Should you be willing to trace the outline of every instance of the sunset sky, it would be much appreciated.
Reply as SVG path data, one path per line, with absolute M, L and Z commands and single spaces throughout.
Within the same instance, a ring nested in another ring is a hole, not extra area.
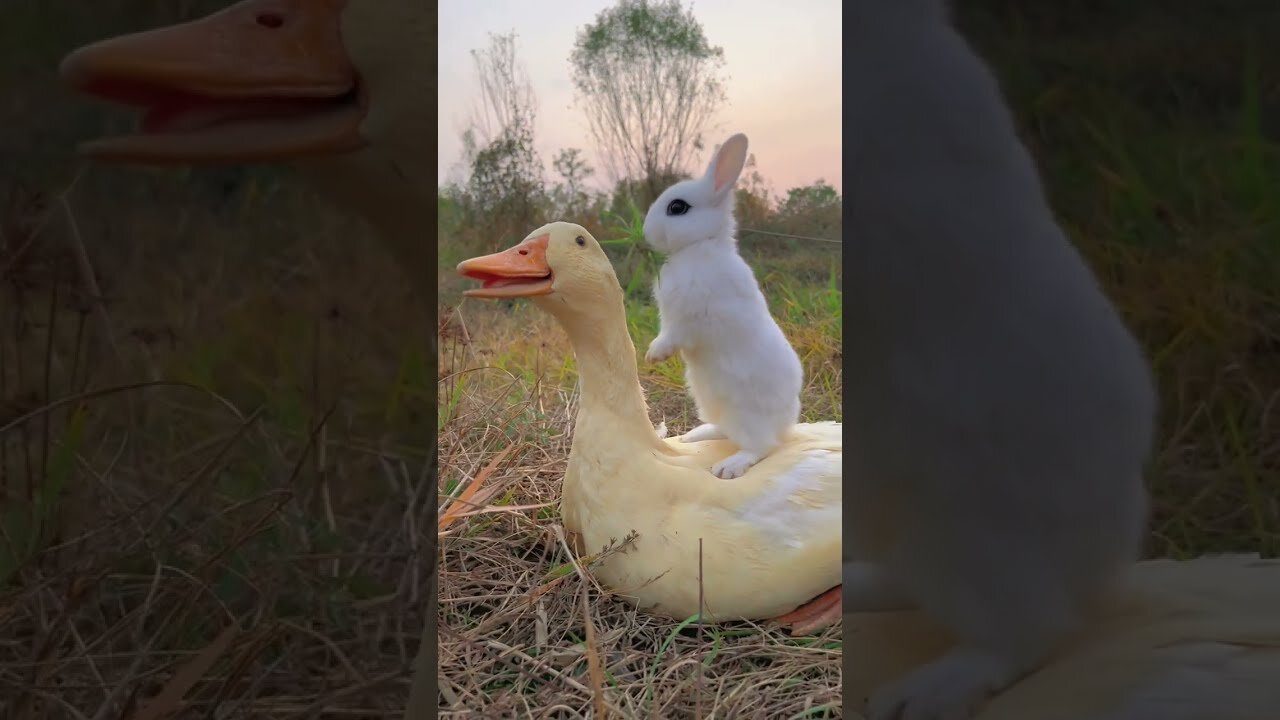
M 727 99 L 707 134 L 707 147 L 689 171 L 701 172 L 713 147 L 734 132 L 746 132 L 759 170 L 775 193 L 820 179 L 841 190 L 841 6 L 839 0 L 698 0 L 691 6 L 710 43 L 724 48 Z M 558 149 L 581 147 L 597 173 L 593 181 L 604 182 L 585 119 L 575 115 L 569 60 L 578 28 L 595 20 L 596 13 L 613 4 L 612 0 L 558 0 L 536 4 L 523 0 L 441 0 L 439 7 L 439 147 L 438 178 L 442 182 L 449 178 L 461 155 L 461 134 L 477 100 L 475 65 L 469 51 L 488 47 L 488 34 L 515 31 L 517 60 L 523 63 L 539 103 L 535 142 L 551 176 L 550 160 Z

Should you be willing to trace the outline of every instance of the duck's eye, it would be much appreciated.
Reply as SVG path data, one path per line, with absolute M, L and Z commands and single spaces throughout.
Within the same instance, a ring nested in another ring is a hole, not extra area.
M 685 201 L 681 199 L 674 199 L 668 205 L 666 211 L 667 215 L 672 216 L 682 215 L 688 212 L 691 206 Z
M 583 247 L 586 245 L 584 237 L 578 235 L 575 240 L 578 246 Z

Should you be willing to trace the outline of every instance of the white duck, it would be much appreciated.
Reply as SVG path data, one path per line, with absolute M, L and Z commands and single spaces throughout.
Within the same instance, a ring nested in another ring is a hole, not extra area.
M 245 0 L 199 20 L 96 42 L 70 53 L 61 64 L 63 80 L 80 92 L 142 110 L 144 115 L 139 133 L 85 143 L 82 152 L 101 161 L 142 165 L 291 164 L 330 199 L 359 214 L 380 231 L 386 246 L 427 299 L 436 245 L 428 240 L 433 213 L 435 154 L 426 133 L 436 123 L 434 56 L 436 13 L 421 0 Z
M 710 466 L 737 450 L 726 440 L 685 444 L 676 439 L 660 439 L 654 431 L 638 379 L 636 352 L 626 326 L 622 289 L 607 256 L 589 232 L 577 225 L 559 221 L 546 225 L 509 250 L 462 262 L 458 272 L 484 284 L 466 295 L 482 298 L 528 297 L 557 319 L 568 335 L 576 357 L 581 384 L 580 406 L 562 492 L 561 509 L 565 527 L 578 537 L 578 552 L 595 553 L 635 533 L 634 541 L 623 551 L 603 554 L 592 571 L 595 577 L 645 610 L 679 619 L 694 616 L 702 609 L 705 620 L 773 619 L 806 633 L 840 617 L 842 447 L 840 423 L 801 423 L 785 444 L 738 479 L 722 480 L 709 473 Z M 700 584 L 699 540 L 702 544 Z
M 431 4 L 419 0 L 247 0 L 196 21 L 106 40 L 74 51 L 62 63 L 63 80 L 82 92 L 146 111 L 140 133 L 88 143 L 81 150 L 100 161 L 143 165 L 289 163 L 334 201 L 365 218 L 377 230 L 426 303 L 430 299 L 430 273 L 434 272 L 435 244 L 428 241 L 433 213 L 431 176 L 435 155 L 426 133 L 435 123 L 435 73 L 432 69 L 437 17 Z M 434 705 L 428 690 L 437 659 L 428 625 L 424 626 L 406 718 L 428 718 Z M 424 558 L 434 554 L 433 540 L 424 535 Z M 428 570 L 427 596 L 435 598 L 434 574 Z

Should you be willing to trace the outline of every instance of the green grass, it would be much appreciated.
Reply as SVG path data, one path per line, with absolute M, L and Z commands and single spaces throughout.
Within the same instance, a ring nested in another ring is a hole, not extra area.
M 1280 100 L 1274 91 L 1280 67 L 1262 55 L 1251 24 L 1276 21 L 1276 9 L 1255 4 L 1256 17 L 1239 10 L 1211 22 L 1185 7 L 1169 18 L 1144 2 L 1130 8 L 1145 31 L 1136 36 L 1098 23 L 1076 26 L 1050 14 L 1029 18 L 1008 12 L 1025 33 L 1038 24 L 1034 49 L 1016 34 L 988 35 L 979 45 L 997 64 L 1060 217 L 1143 342 L 1155 366 L 1162 400 L 1160 436 L 1149 478 L 1155 504 L 1150 553 L 1182 557 L 1217 551 L 1258 551 L 1274 555 L 1280 547 L 1280 445 L 1273 430 L 1280 418 L 1280 289 Z M 1027 52 L 1037 62 L 1014 61 Z

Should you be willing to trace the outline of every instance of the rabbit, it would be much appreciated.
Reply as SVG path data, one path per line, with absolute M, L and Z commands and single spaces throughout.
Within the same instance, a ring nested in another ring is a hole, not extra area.
M 993 73 L 956 30 L 942 0 L 853 0 L 844 48 L 846 128 L 845 308 L 845 442 L 845 612 L 915 608 L 946 628 L 956 642 L 950 650 L 879 690 L 869 701 L 869 720 L 958 720 L 971 717 L 986 699 L 1039 667 L 1115 588 L 1121 572 L 1139 558 L 1149 513 L 1143 478 L 1154 440 L 1157 399 L 1147 355 L 1056 221 Z
M 735 133 L 714 154 L 704 176 L 674 184 L 665 190 L 648 209 L 643 228 L 646 244 L 666 257 L 653 289 L 660 313 L 660 332 L 647 349 L 646 362 L 661 362 L 679 351 L 686 364 L 686 381 L 702 424 L 679 438 L 686 443 L 727 438 L 739 447 L 737 452 L 712 466 L 711 471 L 723 480 L 739 477 L 775 449 L 799 419 L 803 369 L 799 357 L 772 316 L 752 270 L 737 251 L 734 189 L 747 159 L 747 136 Z

